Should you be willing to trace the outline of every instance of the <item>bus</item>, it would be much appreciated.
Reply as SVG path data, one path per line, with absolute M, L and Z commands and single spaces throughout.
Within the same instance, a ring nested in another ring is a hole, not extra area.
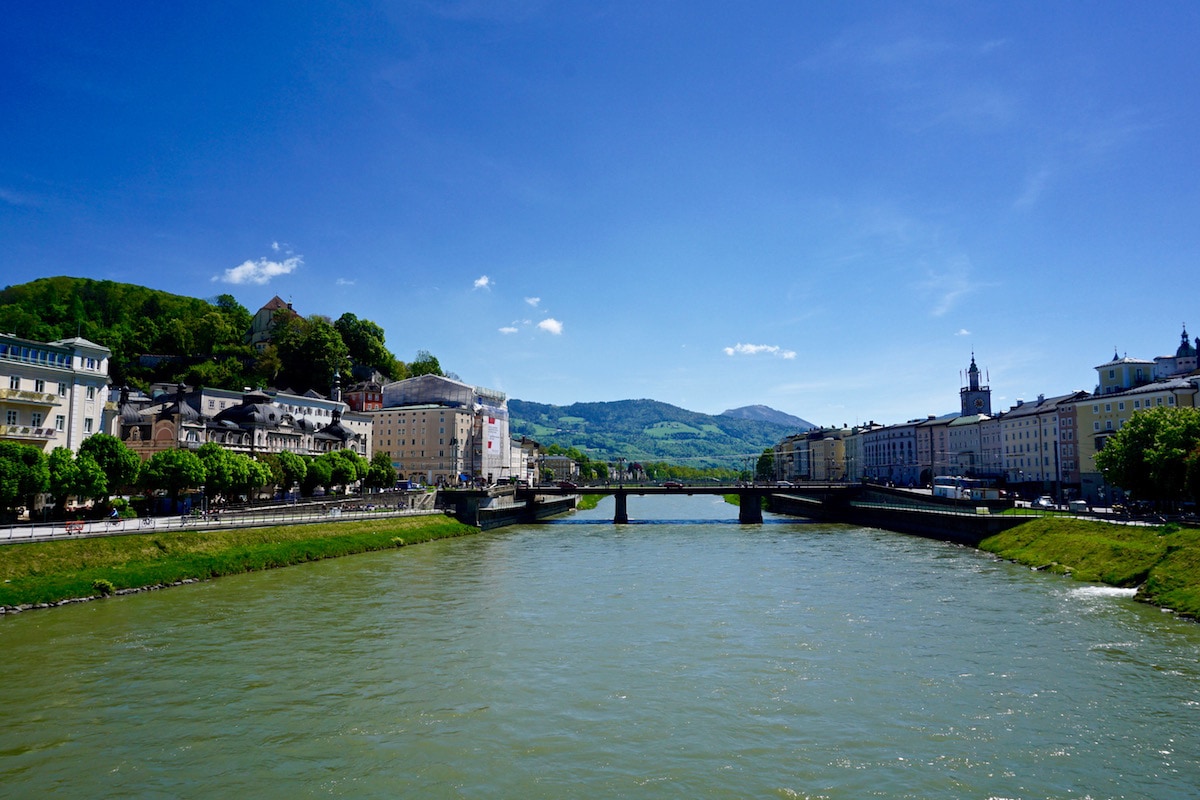
M 938 476 L 933 479 L 933 496 L 957 499 L 999 499 L 999 491 L 990 485 L 986 480 L 966 478 L 959 476 Z

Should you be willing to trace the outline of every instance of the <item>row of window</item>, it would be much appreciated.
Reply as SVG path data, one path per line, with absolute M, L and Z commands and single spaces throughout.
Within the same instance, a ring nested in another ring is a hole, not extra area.
M 1133 400 L 1132 406 L 1133 410 L 1138 410 L 1144 408 L 1148 409 L 1152 407 L 1151 398 L 1146 398 L 1143 406 L 1141 398 Z M 1165 405 L 1170 406 L 1175 405 L 1175 395 L 1168 395 L 1165 400 Z M 1156 397 L 1154 406 L 1161 407 L 1164 405 L 1164 397 Z M 1118 411 L 1126 411 L 1126 401 L 1120 401 L 1117 403 Z M 1105 413 L 1112 413 L 1112 402 L 1103 404 Z M 1094 414 L 1100 414 L 1100 404 L 1093 404 L 1092 410 Z
M 8 410 L 6 414 L 6 424 L 10 426 L 16 426 L 21 425 L 19 412 L 15 410 Z M 30 413 L 30 427 L 37 428 L 42 427 L 45 419 L 42 413 L 36 412 Z M 61 431 L 65 430 L 65 415 L 55 415 L 55 430 Z M 91 428 L 91 418 L 85 419 L 85 430 L 90 432 Z

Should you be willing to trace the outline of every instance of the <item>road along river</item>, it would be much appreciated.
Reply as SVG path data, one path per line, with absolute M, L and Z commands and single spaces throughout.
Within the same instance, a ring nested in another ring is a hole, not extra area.
M 764 525 L 737 525 L 737 509 L 708 496 L 631 500 L 629 525 L 612 525 L 612 499 L 563 520 L 16 616 L 0 623 L 0 796 L 354 798 L 770 797 L 809 798 L 1168 798 L 1196 796 L 1200 781 L 1200 626 L 1133 602 L 1126 593 L 1031 571 L 972 550 L 887 532 L 767 517 Z

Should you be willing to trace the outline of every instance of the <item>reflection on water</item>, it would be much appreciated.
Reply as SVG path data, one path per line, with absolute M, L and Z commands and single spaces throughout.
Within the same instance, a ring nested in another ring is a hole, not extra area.
M 1184 797 L 1200 785 L 1200 629 L 1111 591 L 1010 565 L 968 549 L 884 532 L 773 519 L 760 527 L 736 525 L 736 508 L 700 497 L 629 500 L 641 523 L 613 527 L 611 504 L 555 522 L 0 619 L 0 664 L 4 672 L 0 761 L 0 795 L 114 797 L 253 796 L 558 798 L 562 796 L 916 798 L 997 797 Z

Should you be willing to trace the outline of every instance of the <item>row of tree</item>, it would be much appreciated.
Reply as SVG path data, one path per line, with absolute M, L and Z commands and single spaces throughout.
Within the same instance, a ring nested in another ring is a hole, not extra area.
M 176 502 L 187 492 L 202 488 L 210 498 L 251 498 L 268 486 L 290 491 L 295 486 L 307 497 L 320 488 L 327 490 L 359 484 L 368 488 L 387 489 L 395 484 L 396 474 L 386 453 L 377 453 L 369 462 L 350 449 L 304 457 L 290 452 L 252 456 L 227 450 L 216 443 L 206 443 L 195 451 L 180 449 L 162 450 L 144 462 L 120 440 L 108 434 L 98 434 L 85 439 L 77 454 L 60 447 L 47 454 L 35 447 L 13 442 L 0 442 L 0 509 L 34 508 L 37 495 L 47 494 L 52 497 L 55 517 L 64 518 L 68 501 L 73 497 L 105 507 L 116 494 L 161 492 Z

